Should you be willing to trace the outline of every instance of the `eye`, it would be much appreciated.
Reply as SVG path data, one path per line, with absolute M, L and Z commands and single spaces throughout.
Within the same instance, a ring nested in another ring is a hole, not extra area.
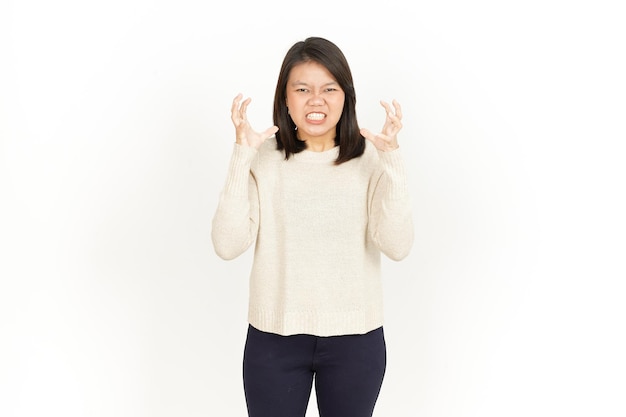
M 296 89 L 296 92 L 305 92 L 309 91 L 305 88 L 300 88 Z

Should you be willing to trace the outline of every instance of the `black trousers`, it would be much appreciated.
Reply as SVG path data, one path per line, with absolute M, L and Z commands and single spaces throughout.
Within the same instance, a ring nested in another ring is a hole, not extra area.
M 362 335 L 319 337 L 305 334 L 286 336 L 263 332 L 249 326 L 244 352 L 243 371 L 244 387 L 249 417 L 304 417 L 314 381 L 318 408 L 321 417 L 371 417 L 381 388 L 386 366 L 386 347 L 382 327 Z

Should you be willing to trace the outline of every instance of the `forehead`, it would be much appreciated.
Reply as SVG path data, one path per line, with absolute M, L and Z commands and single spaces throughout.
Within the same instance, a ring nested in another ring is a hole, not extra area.
M 289 83 L 328 83 L 337 82 L 327 68 L 317 62 L 311 61 L 300 63 L 292 68 L 289 75 Z

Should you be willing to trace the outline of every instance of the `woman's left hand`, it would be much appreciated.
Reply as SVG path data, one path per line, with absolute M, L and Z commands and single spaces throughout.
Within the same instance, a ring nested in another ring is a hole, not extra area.
M 381 100 L 381 105 L 386 109 L 386 118 L 381 133 L 375 134 L 364 128 L 360 130 L 360 133 L 368 140 L 373 143 L 378 150 L 383 151 L 390 151 L 398 148 L 397 133 L 402 129 L 402 122 L 401 124 L 402 114 L 400 104 L 394 99 L 392 102 L 393 108 L 387 103 Z

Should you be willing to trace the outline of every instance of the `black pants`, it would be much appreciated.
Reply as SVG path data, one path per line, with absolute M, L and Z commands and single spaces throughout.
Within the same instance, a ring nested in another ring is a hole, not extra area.
M 305 417 L 314 379 L 320 417 L 371 417 L 382 383 L 386 365 L 386 348 L 382 327 L 363 335 L 320 337 L 309 335 L 284 336 L 263 332 L 249 326 L 244 354 L 243 369 L 244 387 L 249 417 Z

